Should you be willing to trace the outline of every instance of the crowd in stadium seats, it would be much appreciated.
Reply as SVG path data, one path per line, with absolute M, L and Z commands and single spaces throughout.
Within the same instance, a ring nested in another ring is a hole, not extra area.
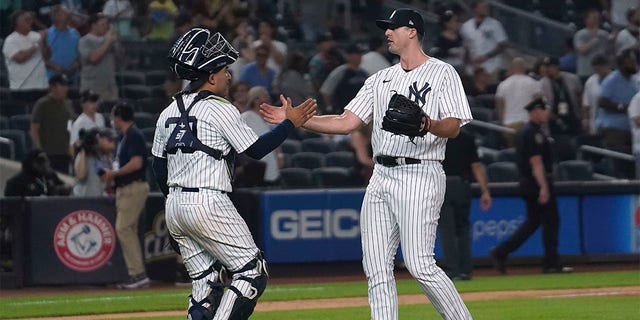
M 47 117 L 46 113 L 34 113 L 45 97 L 53 97 L 56 76 L 64 75 L 69 88 L 58 103 L 47 103 L 61 107 L 68 105 L 74 113 L 70 123 L 83 112 L 83 97 L 90 91 L 98 96 L 96 113 L 103 118 L 103 126 L 110 127 L 110 110 L 117 101 L 126 101 L 135 108 L 135 123 L 143 132 L 150 148 L 157 116 L 184 85 L 167 69 L 166 54 L 174 41 L 189 28 L 197 26 L 221 32 L 241 54 L 231 68 L 234 83 L 228 98 L 243 112 L 253 112 L 248 93 L 257 85 L 266 89 L 265 101 L 277 103 L 279 93 L 292 97 L 294 105 L 310 96 L 318 99 L 320 113 L 340 112 L 362 85 L 367 76 L 398 61 L 386 49 L 385 40 L 372 21 L 386 15 L 383 1 L 352 1 L 350 31 L 338 17 L 346 11 L 343 6 L 319 2 L 286 2 L 280 8 L 275 1 L 154 0 L 150 1 L 108 0 L 104 1 L 63 1 L 39 2 L 15 8 L 10 4 L 0 9 L 2 20 L 2 55 L 0 65 L 0 138 L 0 156 L 20 161 L 34 147 L 41 147 L 55 164 L 55 154 L 42 144 L 35 129 L 56 120 L 58 127 L 67 127 L 66 119 Z M 553 115 L 549 128 L 555 140 L 556 160 L 559 180 L 592 180 L 595 174 L 617 178 L 632 178 L 636 169 L 631 163 L 597 155 L 578 157 L 578 147 L 586 144 L 640 156 L 638 144 L 638 112 L 633 113 L 632 96 L 638 109 L 638 70 L 640 11 L 629 7 L 621 17 L 618 0 L 614 12 L 609 8 L 575 7 L 571 16 L 555 17 L 559 12 L 540 5 L 534 9 L 555 19 L 576 25 L 576 35 L 568 43 L 574 50 L 561 57 L 529 57 L 509 49 L 509 41 L 501 22 L 491 17 L 486 1 L 472 1 L 468 11 L 454 8 L 431 8 L 425 2 L 420 9 L 433 9 L 440 17 L 440 33 L 427 35 L 424 52 L 452 64 L 461 75 L 475 120 L 517 130 L 523 126 L 527 116 L 523 106 L 538 96 L 545 96 Z M 368 175 L 362 171 L 372 165 L 363 154 L 363 145 L 352 145 L 349 137 L 335 137 L 299 130 L 284 143 L 274 159 L 278 170 L 266 170 L 265 178 L 273 185 L 286 188 L 337 187 L 356 187 L 366 185 Z M 481 126 L 468 125 L 474 135 L 491 182 L 514 181 L 513 135 Z M 509 6 L 526 7 L 530 1 L 505 1 Z M 73 174 L 71 162 L 59 171 Z M 65 141 L 72 158 L 74 141 Z

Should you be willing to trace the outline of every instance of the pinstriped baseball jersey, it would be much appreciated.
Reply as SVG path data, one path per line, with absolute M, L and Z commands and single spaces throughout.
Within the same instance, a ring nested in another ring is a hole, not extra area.
M 244 151 L 259 138 L 252 129 L 247 126 L 236 107 L 223 98 L 216 96 L 211 96 L 196 103 L 189 113 L 191 128 L 202 143 L 214 149 L 221 150 L 225 156 L 233 149 L 240 153 Z M 199 150 L 188 155 L 179 150 L 176 154 L 168 156 L 168 178 L 167 183 L 169 187 L 187 187 L 219 190 L 228 192 L 232 192 L 230 173 L 225 161 L 218 160 Z M 169 137 L 176 126 L 170 119 L 180 119 L 180 114 L 175 100 L 162 112 L 157 122 L 152 151 L 154 156 L 163 158 L 167 157 L 165 148 Z M 185 106 L 189 106 L 197 94 L 188 94 L 183 96 Z
M 380 71 L 369 77 L 354 99 L 345 107 L 367 123 L 373 120 L 372 144 L 374 156 L 385 155 L 408 157 L 425 160 L 444 160 L 447 139 L 428 134 L 422 138 L 418 137 L 414 140 L 415 144 L 411 143 L 407 137 L 402 135 L 395 135 L 381 129 L 383 117 L 394 90 L 419 104 L 431 119 L 439 120 L 449 117 L 461 119 L 461 125 L 468 123 L 472 118 L 467 99 L 459 77 L 452 66 L 437 59 L 430 57 L 426 62 L 411 71 L 407 72 L 398 64 Z
M 469 312 L 450 279 L 435 263 L 434 250 L 439 213 L 444 199 L 446 177 L 440 161 L 444 159 L 447 139 L 429 133 L 422 138 L 417 137 L 412 144 L 407 136 L 395 135 L 382 129 L 382 120 L 394 90 L 416 102 L 430 118 L 437 120 L 451 117 L 460 119 L 462 124 L 468 123 L 472 118 L 467 99 L 459 77 L 452 66 L 434 58 L 428 58 L 423 64 L 410 71 L 403 70 L 399 64 L 382 70 L 368 78 L 354 99 L 345 107 L 367 123 L 373 121 L 372 144 L 374 156 L 382 155 L 422 159 L 423 163 L 388 167 L 376 164 L 362 204 L 361 219 L 361 229 L 363 253 L 363 268 L 367 276 L 372 319 L 398 320 L 398 307 L 397 294 L 393 272 L 393 260 L 400 242 L 406 266 L 425 294 L 444 319 L 472 319 Z

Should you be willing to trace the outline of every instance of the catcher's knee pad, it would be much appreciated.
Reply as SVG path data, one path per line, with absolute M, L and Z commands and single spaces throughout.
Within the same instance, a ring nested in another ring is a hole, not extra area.
M 268 273 L 266 266 L 266 261 L 260 252 L 257 257 L 238 272 L 234 273 L 232 282 L 228 289 L 235 293 L 237 297 L 234 302 L 229 318 L 229 320 L 247 320 L 252 313 L 257 303 L 258 299 L 264 291 L 267 285 Z

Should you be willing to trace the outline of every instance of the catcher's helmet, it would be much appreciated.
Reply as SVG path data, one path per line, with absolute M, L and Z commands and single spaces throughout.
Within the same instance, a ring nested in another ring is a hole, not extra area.
M 203 75 L 207 75 L 218 71 L 222 68 L 236 61 L 239 55 L 237 50 L 234 49 L 228 41 L 219 33 L 212 34 L 209 30 L 200 28 L 193 28 L 187 32 L 176 41 L 171 49 L 167 58 L 170 62 L 170 67 L 179 78 L 192 81 L 197 80 Z

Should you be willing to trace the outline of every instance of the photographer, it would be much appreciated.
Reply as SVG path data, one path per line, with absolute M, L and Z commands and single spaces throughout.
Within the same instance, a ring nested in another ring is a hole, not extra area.
M 106 183 L 99 178 L 111 165 L 115 148 L 115 133 L 110 129 L 105 129 L 93 128 L 88 130 L 81 129 L 79 133 L 79 148 L 74 163 L 74 170 L 76 181 L 73 188 L 73 196 L 101 196 L 105 195 Z

